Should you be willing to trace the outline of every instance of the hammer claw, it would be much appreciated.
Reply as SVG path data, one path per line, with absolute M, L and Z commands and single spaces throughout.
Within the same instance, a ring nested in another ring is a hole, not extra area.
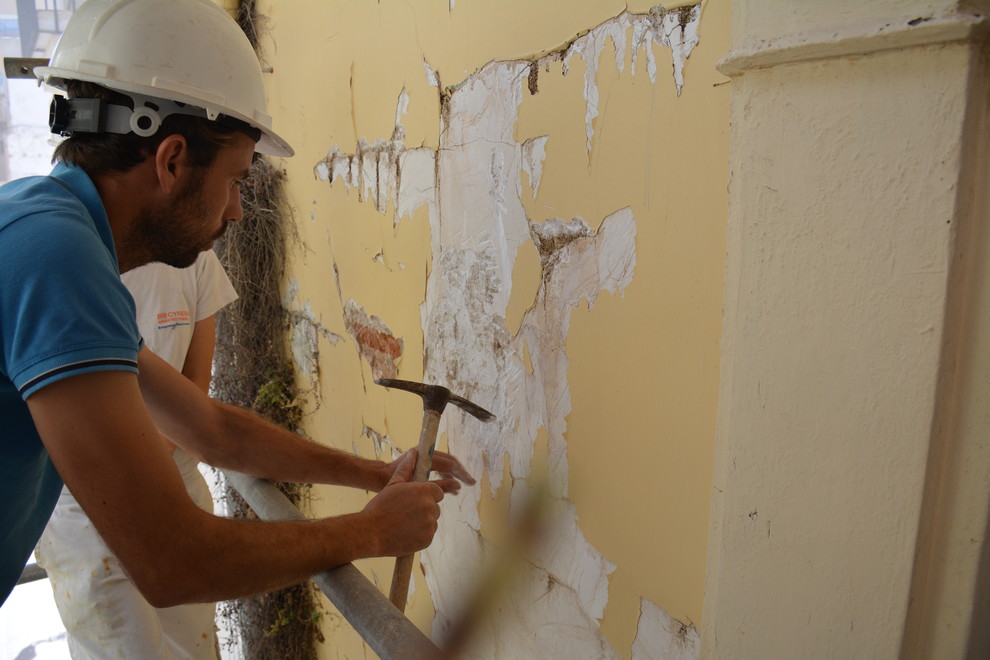
M 418 394 L 424 399 L 424 409 L 442 411 L 447 403 L 452 403 L 483 422 L 488 422 L 495 419 L 495 415 L 478 405 L 462 397 L 452 393 L 449 389 L 438 385 L 431 385 L 405 380 L 386 378 L 375 379 L 374 382 L 387 388 L 401 389 Z
M 471 415 L 483 422 L 488 422 L 495 419 L 495 415 L 482 407 L 458 395 L 450 394 L 449 402 L 454 404 Z

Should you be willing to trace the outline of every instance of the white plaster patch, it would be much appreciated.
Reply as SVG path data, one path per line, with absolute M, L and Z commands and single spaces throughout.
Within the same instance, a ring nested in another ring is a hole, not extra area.
M 472 636 L 470 645 L 457 657 L 466 659 L 517 658 L 570 658 L 584 660 L 618 660 L 621 656 L 601 634 L 598 623 L 589 619 L 579 606 L 572 589 L 558 581 L 538 567 L 527 564 L 513 582 L 520 587 L 511 591 L 503 602 L 498 616 L 485 621 Z M 433 635 L 442 647 L 448 631 L 442 627 L 435 627 Z
M 408 112 L 409 96 L 405 88 L 403 88 L 400 93 L 398 98 L 394 123 L 393 140 L 405 140 L 405 135 L 404 128 L 402 124 L 402 118 Z
M 529 445 L 529 451 L 518 451 L 523 460 L 517 463 L 510 452 L 510 465 L 515 478 L 528 476 L 536 428 L 543 425 L 548 431 L 549 482 L 551 495 L 566 497 L 568 471 L 565 439 L 566 417 L 571 409 L 567 372 L 569 362 L 564 351 L 571 313 L 583 299 L 592 308 L 600 290 L 615 292 L 625 287 L 631 280 L 635 264 L 635 221 L 630 209 L 623 209 L 605 219 L 596 235 L 580 217 L 566 223 L 557 219 L 528 225 L 540 254 L 543 267 L 543 280 L 534 307 L 526 313 L 513 343 L 512 362 L 507 381 L 523 392 L 508 422 L 521 425 L 512 442 L 524 437 L 523 428 L 534 435 L 524 441 Z M 523 362 L 525 348 L 529 351 L 529 365 Z M 501 457 L 496 455 L 491 463 L 501 465 Z
M 673 17 L 668 13 L 664 18 L 664 31 L 665 37 L 672 51 L 673 74 L 679 97 L 684 84 L 683 73 L 684 64 L 693 49 L 701 41 L 698 33 L 701 11 L 701 4 L 690 7 L 690 14 L 682 20 L 669 20 Z
M 428 85 L 435 88 L 440 88 L 440 83 L 439 78 L 436 72 L 429 64 L 425 59 L 423 63 L 425 72 Z
M 632 660 L 697 660 L 700 656 L 700 636 L 695 626 L 681 623 L 651 601 L 644 598 L 641 601 L 641 612 L 635 640 L 632 649 Z
M 546 157 L 546 144 L 549 136 L 543 136 L 527 140 L 522 145 L 522 162 L 523 170 L 527 175 L 530 183 L 533 199 L 537 197 L 542 174 L 543 163 Z
M 606 559 L 587 541 L 579 527 L 576 509 L 572 502 L 564 501 L 553 532 L 554 541 L 549 548 L 546 562 L 541 566 L 563 584 L 571 586 L 580 603 L 581 608 L 591 620 L 599 620 L 603 617 L 608 598 L 608 583 L 607 576 L 615 571 L 616 565 Z
M 404 218 L 412 218 L 413 212 L 424 206 L 432 208 L 436 206 L 435 150 L 429 148 L 418 148 L 403 151 L 400 156 L 399 169 L 401 176 L 397 198 L 397 204 L 396 215 L 398 221 Z
M 625 12 L 619 17 L 597 27 L 584 36 L 574 41 L 565 55 L 564 66 L 566 70 L 573 55 L 577 54 L 581 56 L 585 63 L 584 97 L 586 101 L 586 113 L 587 149 L 590 154 L 592 148 L 593 120 L 599 113 L 599 92 L 597 82 L 598 68 L 601 54 L 607 39 L 611 38 L 615 51 L 615 58 L 618 69 L 622 71 L 624 62 L 626 22 L 624 18 L 629 15 Z

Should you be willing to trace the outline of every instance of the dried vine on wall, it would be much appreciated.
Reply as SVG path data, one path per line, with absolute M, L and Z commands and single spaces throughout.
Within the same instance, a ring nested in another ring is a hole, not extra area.
M 213 396 L 219 400 L 253 410 L 273 422 L 293 431 L 298 429 L 301 416 L 291 361 L 284 342 L 287 320 L 280 293 L 290 221 L 284 210 L 283 173 L 273 168 L 267 159 L 258 159 L 253 166 L 250 177 L 242 188 L 243 221 L 230 227 L 216 249 L 239 295 L 239 300 L 217 314 L 217 340 L 214 363 Z M 316 641 L 323 641 L 319 625 L 320 611 L 312 583 L 307 582 L 293 587 L 249 598 L 222 604 L 218 615 L 226 619 L 239 638 L 237 645 L 245 657 L 253 660 L 316 659 Z M 228 514 L 233 517 L 256 517 L 245 502 L 231 489 L 226 494 Z M 310 487 L 296 484 L 279 484 L 280 489 L 296 504 L 305 500 Z
M 287 244 L 294 235 L 283 188 L 284 172 L 275 169 L 266 158 L 258 158 L 240 192 L 244 216 L 242 222 L 230 226 L 215 248 L 240 297 L 237 301 L 218 313 L 212 395 L 220 401 L 251 409 L 288 430 L 297 431 L 301 417 L 292 362 L 285 344 L 288 315 L 280 299 Z M 251 660 L 316 659 L 316 643 L 324 641 L 320 627 L 321 612 L 314 586 L 309 581 L 291 587 L 249 598 L 222 603 L 217 611 L 224 628 L 233 631 L 236 638 L 228 643 L 240 651 L 239 655 Z M 237 19 L 256 49 L 258 24 L 253 0 L 242 0 Z M 257 517 L 235 491 L 228 489 L 225 497 L 228 516 L 250 518 Z M 279 484 L 279 488 L 298 506 L 310 493 L 307 485 Z

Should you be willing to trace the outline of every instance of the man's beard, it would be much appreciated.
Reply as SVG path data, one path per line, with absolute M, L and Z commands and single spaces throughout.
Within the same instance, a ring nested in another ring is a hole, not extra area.
M 210 243 L 218 239 L 226 230 L 226 223 L 212 236 L 204 236 L 201 230 L 206 221 L 201 215 L 203 207 L 203 177 L 195 177 L 177 196 L 171 204 L 148 209 L 138 217 L 133 226 L 131 245 L 138 248 L 146 257 L 145 262 L 160 262 L 178 268 L 184 268 L 194 264 L 200 253 L 209 248 Z

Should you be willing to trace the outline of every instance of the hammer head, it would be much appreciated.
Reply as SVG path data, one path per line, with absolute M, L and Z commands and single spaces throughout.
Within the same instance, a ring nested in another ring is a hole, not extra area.
M 488 422 L 495 419 L 494 415 L 485 409 L 470 401 L 453 393 L 443 386 L 427 384 L 404 380 L 383 378 L 385 379 L 375 379 L 375 383 L 385 387 L 406 390 L 420 395 L 424 402 L 424 409 L 442 412 L 447 403 L 452 403 L 483 422 Z

